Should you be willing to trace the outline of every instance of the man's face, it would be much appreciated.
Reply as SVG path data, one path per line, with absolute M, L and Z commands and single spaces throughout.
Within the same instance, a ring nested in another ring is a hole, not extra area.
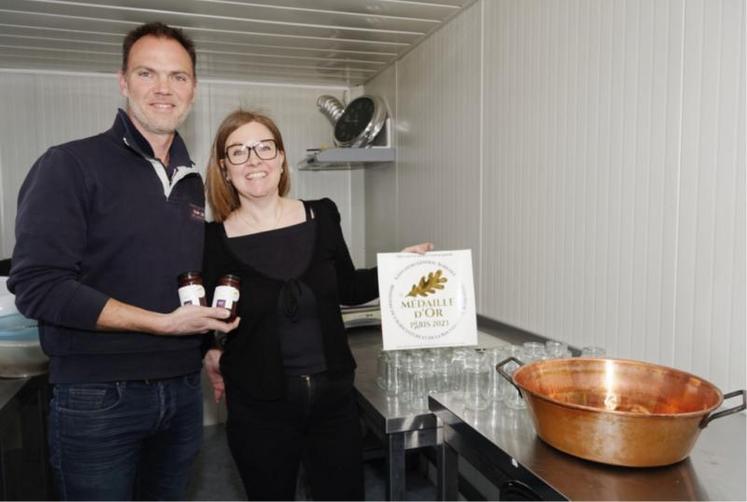
M 128 102 L 127 111 L 137 128 L 147 139 L 153 135 L 170 135 L 182 124 L 190 110 L 195 98 L 196 82 L 194 78 L 194 69 L 188 52 L 176 40 L 145 35 L 133 44 L 129 54 L 126 72 L 119 75 L 119 84 L 122 95 L 126 97 Z

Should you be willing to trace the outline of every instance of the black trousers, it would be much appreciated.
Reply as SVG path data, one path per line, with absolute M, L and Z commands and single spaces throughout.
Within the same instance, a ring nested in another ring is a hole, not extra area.
M 241 476 L 247 496 L 251 500 L 294 500 L 299 465 L 303 463 L 313 498 L 317 500 L 364 500 L 361 433 L 353 389 L 354 373 L 333 376 L 326 373 L 309 376 L 289 376 L 287 380 L 287 398 L 277 401 L 262 401 L 254 400 L 237 390 L 227 387 L 227 428 L 228 444 Z

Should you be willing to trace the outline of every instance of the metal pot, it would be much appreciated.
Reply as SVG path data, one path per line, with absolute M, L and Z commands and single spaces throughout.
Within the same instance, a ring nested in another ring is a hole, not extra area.
M 710 421 L 745 409 L 745 390 L 734 391 L 724 396 L 716 386 L 691 374 L 671 368 L 639 361 L 603 358 L 574 358 L 537 361 L 525 365 L 511 356 L 496 366 L 497 371 L 515 386 L 525 400 L 539 438 L 558 449 L 578 457 L 608 464 L 637 467 L 663 466 L 675 463 L 687 458 L 700 432 Z M 742 404 L 713 414 L 725 399 L 742 395 Z M 520 365 L 510 376 L 505 370 L 505 366 L 512 363 Z

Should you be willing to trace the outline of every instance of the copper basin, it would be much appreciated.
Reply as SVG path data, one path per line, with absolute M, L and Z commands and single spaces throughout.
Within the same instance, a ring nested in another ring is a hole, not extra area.
M 644 467 L 669 465 L 687 458 L 700 432 L 711 420 L 745 409 L 745 390 L 735 391 L 724 396 L 716 386 L 691 374 L 671 368 L 639 361 L 604 358 L 574 358 L 537 361 L 521 366 L 510 375 L 503 368 L 511 362 L 523 364 L 514 358 L 510 358 L 497 365 L 497 370 L 517 387 L 526 403 L 539 437 L 557 449 L 588 460 L 621 466 Z M 725 399 L 742 395 L 742 405 L 712 414 Z

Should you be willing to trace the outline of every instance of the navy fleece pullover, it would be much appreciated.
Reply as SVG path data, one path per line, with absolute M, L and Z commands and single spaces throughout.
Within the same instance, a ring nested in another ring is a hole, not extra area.
M 16 223 L 16 241 L 8 287 L 16 296 L 16 306 L 25 316 L 38 320 L 42 347 L 50 358 L 50 381 L 54 383 L 99 382 L 173 377 L 199 370 L 201 366 L 201 336 L 158 336 L 134 332 L 104 332 L 95 330 L 96 322 L 107 300 L 111 298 L 152 311 L 167 313 L 178 307 L 177 277 L 181 272 L 201 269 L 204 232 L 204 195 L 202 179 L 190 159 L 183 142 L 177 133 L 170 150 L 170 165 L 176 169 L 170 181 L 163 166 L 154 158 L 151 147 L 133 125 L 124 111 L 120 110 L 111 129 L 99 135 L 50 148 L 32 167 L 20 190 Z

